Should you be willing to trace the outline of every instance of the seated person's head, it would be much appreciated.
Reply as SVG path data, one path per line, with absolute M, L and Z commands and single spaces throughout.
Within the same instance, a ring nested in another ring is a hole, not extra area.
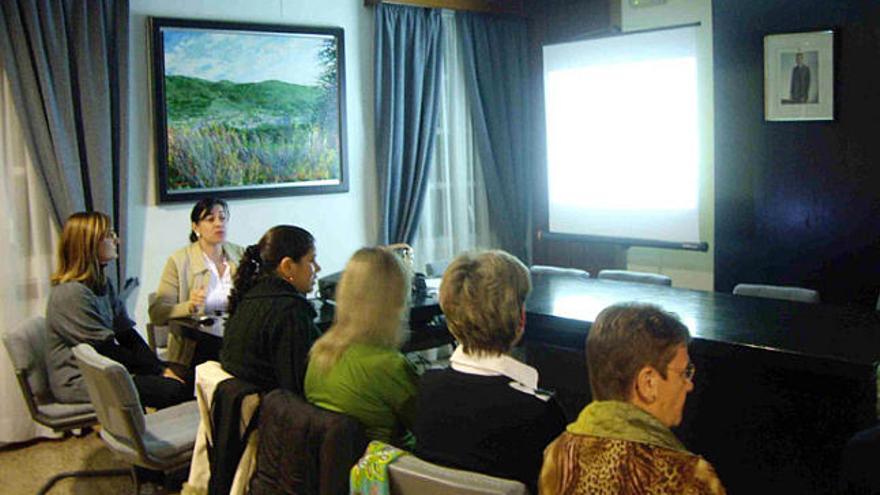
M 523 263 L 507 252 L 496 250 L 459 255 L 449 266 L 444 273 L 440 289 L 440 304 L 447 321 L 447 327 L 468 355 L 499 355 L 507 353 L 518 341 L 522 334 L 525 322 L 524 303 L 531 289 L 529 271 Z
M 197 202 L 191 210 L 191 231 L 189 235 L 190 242 L 194 243 L 200 240 L 209 245 L 219 244 L 225 242 L 226 238 L 226 225 L 230 214 L 228 206 L 224 200 L 213 197 L 206 197 Z
M 72 214 L 64 224 L 58 249 L 57 268 L 51 279 L 53 285 L 70 281 L 82 282 L 96 289 L 104 284 L 103 266 L 117 258 L 118 239 L 113 229 L 110 218 L 102 212 L 80 212 Z
M 335 292 L 335 303 L 334 324 L 314 345 L 310 354 L 310 364 L 326 371 L 335 363 L 350 344 L 359 343 L 380 347 L 397 348 L 402 344 L 405 334 L 406 313 L 410 286 L 410 275 L 400 258 L 387 248 L 371 247 L 358 250 L 347 263 Z
M 686 396 L 693 388 L 692 378 L 693 366 L 690 362 L 687 347 L 690 338 L 687 327 L 674 315 L 650 304 L 628 303 L 614 305 L 605 309 L 600 313 L 590 329 L 586 345 L 587 361 L 593 398 L 597 401 L 613 400 L 631 403 L 653 415 L 665 425 L 671 427 L 680 424 Z
M 388 346 L 396 346 L 400 343 L 410 287 L 410 275 L 400 258 L 387 249 L 376 247 L 358 249 L 346 265 L 335 293 L 336 303 L 335 326 L 360 334 L 356 340 Z
M 278 225 L 270 229 L 263 235 L 258 243 L 247 247 L 241 259 L 235 278 L 229 301 L 229 314 L 233 314 L 238 303 L 248 290 L 264 277 L 276 276 L 287 282 L 302 294 L 307 294 L 314 286 L 317 274 L 321 268 L 317 262 L 314 237 L 307 230 L 291 225 Z

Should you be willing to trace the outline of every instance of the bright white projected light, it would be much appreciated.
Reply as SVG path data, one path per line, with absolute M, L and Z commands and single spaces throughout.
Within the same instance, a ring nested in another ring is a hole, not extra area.
M 695 27 L 619 36 L 544 47 L 544 75 L 548 174 L 549 222 L 550 232 L 681 243 L 699 243 L 698 212 L 700 139 L 697 103 L 697 62 L 695 52 Z

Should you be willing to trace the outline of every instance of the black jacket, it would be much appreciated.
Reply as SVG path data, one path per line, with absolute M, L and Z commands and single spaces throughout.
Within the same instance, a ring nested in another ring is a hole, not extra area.
M 541 466 L 545 447 L 565 429 L 566 423 L 562 410 L 554 399 L 544 401 L 532 395 L 516 390 L 509 385 L 511 380 L 504 376 L 483 376 L 464 373 L 449 369 L 428 371 L 421 378 L 417 403 L 417 419 L 413 431 L 416 437 L 416 455 L 431 462 L 453 467 L 521 481 L 529 487 L 531 493 L 537 493 L 537 481 Z
M 226 371 L 267 391 L 280 387 L 302 395 L 308 352 L 315 340 L 321 335 L 314 321 L 316 313 L 310 302 L 287 282 L 275 276 L 270 276 L 260 281 L 247 292 L 226 324 L 221 359 L 222 366 Z
M 347 495 L 349 491 L 349 472 L 368 445 L 362 424 L 347 415 L 322 409 L 284 390 L 278 390 L 268 394 L 262 399 L 260 417 L 260 438 L 256 459 L 256 467 L 249 486 L 251 495 L 277 495 L 288 494 L 311 495 Z

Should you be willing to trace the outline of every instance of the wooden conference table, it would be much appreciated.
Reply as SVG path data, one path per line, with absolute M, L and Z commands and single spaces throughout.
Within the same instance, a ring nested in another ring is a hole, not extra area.
M 657 286 L 555 275 L 533 277 L 534 290 L 527 302 L 526 351 L 529 362 L 540 370 L 542 386 L 555 390 L 568 415 L 573 417 L 590 399 L 583 347 L 592 321 L 603 308 L 621 301 L 651 302 L 677 314 L 691 331 L 690 355 L 697 368 L 694 391 L 688 396 L 683 423 L 675 432 L 689 448 L 712 462 L 729 493 L 778 491 L 784 493 L 834 493 L 840 452 L 849 435 L 876 423 L 876 391 L 875 364 L 880 356 L 880 315 L 874 311 L 828 305 L 814 305 Z

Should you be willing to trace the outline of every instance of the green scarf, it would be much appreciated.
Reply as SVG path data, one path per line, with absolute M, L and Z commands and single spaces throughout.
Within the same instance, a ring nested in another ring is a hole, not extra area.
M 673 433 L 656 418 L 647 412 L 631 404 L 617 401 L 594 401 L 586 406 L 581 412 L 576 421 L 567 426 L 567 431 L 573 434 L 587 435 L 649 444 L 677 451 L 688 452 L 682 443 L 675 437 Z

